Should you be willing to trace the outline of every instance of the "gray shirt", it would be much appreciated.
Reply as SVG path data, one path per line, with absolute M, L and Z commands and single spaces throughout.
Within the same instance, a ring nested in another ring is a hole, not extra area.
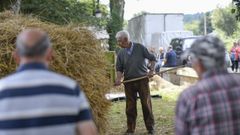
M 147 59 L 150 61 L 156 61 L 156 60 L 155 56 L 148 51 L 147 48 L 142 45 L 138 43 L 132 43 L 134 44 L 133 49 L 131 54 L 129 54 L 127 53 L 127 49 L 123 48 L 119 51 L 117 58 L 116 69 L 121 72 L 124 73 L 124 78 L 125 80 L 132 79 L 138 77 L 145 76 L 147 73 L 147 65 L 145 59 Z

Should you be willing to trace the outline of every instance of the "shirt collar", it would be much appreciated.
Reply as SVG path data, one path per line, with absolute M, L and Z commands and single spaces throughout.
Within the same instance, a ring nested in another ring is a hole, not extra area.
M 126 49 L 128 53 L 128 54 L 132 54 L 134 44 L 133 43 L 132 41 L 131 43 L 131 47 L 130 48 L 126 48 Z
M 31 63 L 24 64 L 20 65 L 17 69 L 17 72 L 21 72 L 21 71 L 33 69 L 46 70 L 48 69 L 46 65 L 42 63 L 38 62 L 33 62 Z
M 216 69 L 208 71 L 204 73 L 203 72 L 202 78 L 204 78 L 204 79 L 212 77 L 218 75 L 228 74 L 228 73 L 227 69 L 223 68 L 221 69 Z

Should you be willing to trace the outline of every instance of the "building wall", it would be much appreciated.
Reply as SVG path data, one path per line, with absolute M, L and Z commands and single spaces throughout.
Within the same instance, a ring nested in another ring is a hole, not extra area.
M 154 41 L 156 41 L 159 34 L 159 33 L 164 31 L 164 15 L 146 15 L 145 24 L 146 22 L 145 29 L 146 33 L 145 38 L 145 45 L 148 47 L 152 46 L 156 46 L 157 44 L 158 43 Z M 154 38 L 151 37 L 154 35 Z
M 185 17 L 182 15 L 166 15 L 166 31 L 183 31 L 184 29 L 183 18 Z
M 145 16 L 143 15 L 141 16 L 139 16 L 134 18 L 130 20 L 129 19 L 128 26 L 127 30 L 128 30 L 130 35 L 131 41 L 136 42 L 143 44 L 145 44 L 145 34 L 146 36 L 145 31 Z
M 145 30 L 146 31 L 145 40 L 144 38 L 146 46 L 150 47 L 151 46 L 164 46 L 159 44 L 161 42 L 155 42 L 157 41 L 161 38 L 162 32 L 173 31 L 182 31 L 184 30 L 183 19 L 183 15 L 181 14 L 149 14 L 151 15 L 147 15 L 145 20 L 146 25 Z
M 182 31 L 184 30 L 183 19 L 184 15 L 182 14 L 146 14 L 130 19 L 128 25 L 128 30 L 131 36 L 133 41 L 138 42 L 143 44 L 147 47 L 156 46 L 161 46 L 159 40 L 161 37 L 161 32 L 170 31 Z

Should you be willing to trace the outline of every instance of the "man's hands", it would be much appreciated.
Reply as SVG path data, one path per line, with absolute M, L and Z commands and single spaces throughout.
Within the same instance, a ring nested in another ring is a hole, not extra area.
M 154 76 L 154 71 L 152 70 L 151 69 L 148 73 L 148 77 L 150 78 Z
M 115 81 L 114 86 L 120 86 L 121 85 L 121 81 L 123 77 L 123 73 L 119 71 L 117 71 L 117 77 Z
M 116 80 L 114 86 L 120 86 L 121 84 L 121 80 L 117 79 Z
M 96 127 L 93 121 L 83 121 L 85 122 L 81 122 L 77 124 L 77 135 L 98 135 L 98 132 Z
M 150 71 L 148 73 L 148 77 L 150 78 L 154 76 L 155 62 L 156 61 L 150 61 L 150 65 L 151 63 L 150 67 Z
M 117 77 L 115 81 L 114 86 L 120 86 L 122 84 L 122 80 L 121 82 L 123 75 L 124 74 L 118 71 L 117 73 Z M 149 78 L 153 77 L 154 75 L 154 70 L 150 70 L 147 75 Z

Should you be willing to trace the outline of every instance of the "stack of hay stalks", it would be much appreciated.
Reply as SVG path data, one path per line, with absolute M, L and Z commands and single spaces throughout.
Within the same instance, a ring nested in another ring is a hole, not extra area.
M 0 78 L 8 74 L 13 72 L 16 68 L 16 64 L 15 64 L 12 56 L 12 52 L 15 47 L 15 43 L 16 37 L 21 30 L 28 28 L 39 28 L 47 32 L 51 39 L 54 50 L 54 59 L 50 65 L 50 68 L 55 71 L 63 74 L 73 78 L 77 80 L 86 94 L 90 102 L 92 108 L 95 121 L 98 127 L 101 134 L 106 134 L 107 126 L 107 113 L 110 106 L 109 102 L 105 98 L 106 92 L 110 89 L 109 81 L 106 70 L 107 66 L 107 62 L 105 60 L 104 52 L 102 51 L 98 42 L 89 31 L 81 28 L 76 29 L 71 26 L 60 26 L 49 23 L 39 21 L 39 20 L 34 18 L 21 16 L 15 16 L 8 12 L 0 13 Z

